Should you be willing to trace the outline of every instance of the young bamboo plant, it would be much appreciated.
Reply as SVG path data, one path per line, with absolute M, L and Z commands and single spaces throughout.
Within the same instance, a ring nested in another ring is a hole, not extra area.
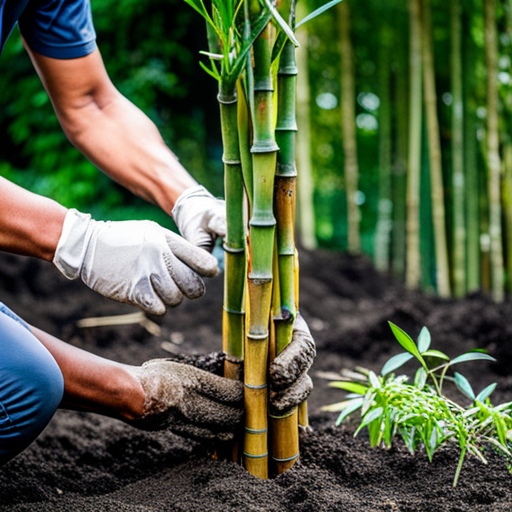
M 512 428 L 512 402 L 492 407 L 489 397 L 497 385 L 493 383 L 476 395 L 469 381 L 461 374 L 455 371 L 453 377 L 447 375 L 448 370 L 458 363 L 479 360 L 495 361 L 492 357 L 480 351 L 471 351 L 451 359 L 442 352 L 430 349 L 430 333 L 424 326 L 416 343 L 399 327 L 390 323 L 395 337 L 406 351 L 391 358 L 383 367 L 380 376 L 371 371 L 360 369 L 357 373 L 351 372 L 350 381 L 331 382 L 331 386 L 350 392 L 345 401 L 322 408 L 329 411 L 341 411 L 336 424 L 340 424 L 344 419 L 360 409 L 362 419 L 355 435 L 364 427 L 368 428 L 372 446 L 383 445 L 390 448 L 394 436 L 399 434 L 412 454 L 423 445 L 430 461 L 438 448 L 445 443 L 454 442 L 460 447 L 460 457 L 455 473 L 453 485 L 457 485 L 466 453 L 470 453 L 486 463 L 483 450 L 487 445 L 499 452 L 510 462 L 512 458 L 509 434 Z M 454 382 L 458 388 L 473 403 L 467 409 L 443 395 L 443 383 L 448 380 Z M 414 357 L 420 365 L 415 375 L 413 384 L 408 384 L 408 377 L 404 375 L 396 376 L 392 373 Z

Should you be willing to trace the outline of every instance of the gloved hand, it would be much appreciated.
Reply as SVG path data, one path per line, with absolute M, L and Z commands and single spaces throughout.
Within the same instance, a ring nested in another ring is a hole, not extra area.
M 292 341 L 274 360 L 269 368 L 270 384 L 270 401 L 271 413 L 277 415 L 285 413 L 305 400 L 312 390 L 313 386 L 311 379 L 307 373 L 313 362 L 316 352 L 315 343 L 306 323 L 301 315 L 297 313 L 292 332 Z
M 150 221 L 132 221 L 112 222 L 94 221 L 91 216 L 71 209 L 67 213 L 53 261 L 56 267 L 69 279 L 81 278 L 86 285 L 108 298 L 138 306 L 151 314 L 164 314 L 167 306 L 175 306 L 181 303 L 183 296 L 193 299 L 201 297 L 206 289 L 200 275 L 210 277 L 217 274 L 217 260 L 207 252 L 191 244 L 178 235 Z
M 217 199 L 202 186 L 197 186 L 188 189 L 179 196 L 172 211 L 172 216 L 182 236 L 191 243 L 204 249 L 210 252 L 212 251 L 217 235 L 224 239 L 226 235 L 226 216 L 225 203 L 222 199 Z
M 240 427 L 244 412 L 244 400 L 243 383 L 218 376 L 190 365 L 175 362 L 169 359 L 157 359 L 146 362 L 140 367 L 132 367 L 128 370 L 140 381 L 145 395 L 144 412 L 140 418 L 128 421 L 132 426 L 149 431 L 168 429 L 177 434 L 187 437 L 206 440 L 211 439 L 226 441 L 233 439 L 235 431 Z

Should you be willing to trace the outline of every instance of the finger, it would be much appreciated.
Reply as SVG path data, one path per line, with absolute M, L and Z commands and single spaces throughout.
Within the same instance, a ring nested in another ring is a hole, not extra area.
M 190 243 L 186 240 L 178 235 L 166 229 L 165 232 L 166 240 L 172 252 L 184 263 L 199 274 L 206 277 L 214 277 L 218 272 L 218 264 L 217 259 L 208 252 Z
M 222 238 L 225 238 L 227 233 L 226 212 L 225 207 L 225 203 L 219 201 L 212 214 L 208 222 L 208 231 Z
M 300 378 L 303 374 L 307 372 L 313 363 L 316 352 L 314 341 L 309 332 L 294 329 L 293 338 L 289 345 L 278 355 L 270 366 L 269 370 L 270 380 L 274 389 L 283 389 L 289 386 Z
M 149 280 L 137 283 L 133 290 L 129 295 L 128 300 L 122 300 L 121 298 L 111 297 L 113 298 L 139 307 L 149 314 L 162 315 L 166 312 L 166 307 L 160 298 L 158 293 L 154 289 L 152 284 Z
M 219 403 L 199 394 L 194 393 L 184 397 L 180 404 L 181 413 L 192 423 L 199 426 L 205 426 L 208 428 L 218 430 L 234 430 L 241 424 L 244 412 L 242 408 L 236 408 L 225 404 Z
M 163 257 L 168 273 L 174 283 L 184 295 L 190 299 L 196 299 L 202 297 L 206 290 L 205 284 L 199 275 L 181 261 L 170 251 L 165 251 Z
M 204 372 L 199 375 L 200 386 L 199 391 L 202 395 L 212 400 L 225 404 L 232 405 L 236 407 L 242 407 L 244 399 L 244 387 L 242 382 L 222 377 Z
M 165 305 L 173 307 L 178 306 L 183 300 L 183 294 L 174 280 L 168 275 L 161 276 L 153 273 L 150 277 L 151 282 L 154 289 Z
M 205 354 L 194 353 L 192 354 L 173 354 L 165 358 L 167 360 L 192 366 L 212 374 L 218 375 L 222 375 L 226 354 L 223 352 L 213 352 Z
M 275 390 L 271 388 L 270 395 L 270 399 L 271 413 L 277 415 L 288 411 L 292 408 L 301 404 L 305 400 L 307 399 L 313 388 L 313 384 L 311 378 L 305 373 L 295 384 L 284 390 Z

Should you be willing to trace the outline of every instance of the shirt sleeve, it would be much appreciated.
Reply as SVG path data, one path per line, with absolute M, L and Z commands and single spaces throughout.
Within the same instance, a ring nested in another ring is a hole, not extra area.
M 20 30 L 27 43 L 32 50 L 45 56 L 58 59 L 70 59 L 82 57 L 91 53 L 96 47 L 96 35 L 93 25 L 90 4 L 90 0 L 31 0 L 19 20 Z

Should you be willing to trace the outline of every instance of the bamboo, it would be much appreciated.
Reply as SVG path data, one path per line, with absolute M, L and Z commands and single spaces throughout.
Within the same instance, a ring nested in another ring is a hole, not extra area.
M 360 228 L 360 210 L 356 200 L 356 195 L 358 190 L 359 172 L 357 154 L 356 127 L 355 122 L 355 95 L 353 50 L 350 35 L 350 13 L 349 2 L 344 1 L 337 5 L 339 33 L 340 39 L 340 49 L 342 65 L 341 87 L 342 93 L 342 126 L 344 161 L 345 184 L 347 204 L 348 240 L 348 251 L 356 254 L 361 251 Z
M 393 191 L 393 229 L 392 233 L 393 243 L 392 268 L 395 275 L 401 278 L 405 278 L 406 219 L 407 160 L 408 128 L 408 106 L 407 51 L 406 45 L 396 44 L 397 48 L 396 85 L 395 89 L 394 102 L 396 133 L 396 145 L 394 154 L 392 187 Z
M 391 28 L 386 24 L 382 24 L 380 33 L 379 62 L 379 86 L 381 102 L 379 112 L 379 183 L 378 218 L 375 231 L 374 248 L 374 254 L 375 266 L 379 271 L 388 272 L 390 268 L 390 251 L 393 205 L 391 197 L 391 165 L 392 160 L 391 151 L 391 105 L 390 74 Z
M 494 300 L 500 303 L 504 298 L 504 280 L 502 234 L 501 221 L 501 164 L 499 150 L 498 112 L 498 57 L 495 0 L 484 0 L 485 48 L 487 76 L 487 159 L 489 185 L 489 225 L 492 293 Z
M 465 185 L 464 180 L 464 130 L 462 74 L 461 36 L 460 0 L 451 0 L 450 7 L 450 17 L 451 53 L 450 57 L 451 69 L 451 85 L 453 101 L 452 108 L 452 169 L 453 205 L 453 256 L 452 267 L 454 297 L 463 297 L 466 292 L 466 230 L 464 196 Z
M 430 4 L 430 0 L 422 0 L 422 26 L 421 30 L 422 44 L 424 92 L 428 139 L 431 181 L 431 191 L 432 209 L 434 228 L 434 235 L 436 263 L 436 281 L 438 294 L 442 297 L 450 297 L 450 280 L 447 245 L 443 179 L 442 172 L 439 125 L 437 113 L 437 100 L 435 80 Z
M 421 152 L 422 101 L 421 64 L 421 37 L 420 4 L 419 0 L 409 0 L 410 24 L 410 67 L 409 126 L 409 140 L 407 172 L 407 195 L 406 206 L 407 210 L 406 229 L 407 236 L 406 243 L 406 287 L 413 289 L 419 287 L 421 278 L 420 254 L 419 211 L 420 187 Z
M 260 478 L 268 478 L 268 460 L 267 443 L 268 433 L 267 410 L 267 365 L 269 346 L 269 323 L 272 293 L 272 259 L 274 248 L 275 219 L 273 213 L 273 193 L 277 146 L 274 137 L 272 103 L 271 54 L 271 32 L 269 24 L 256 40 L 253 47 L 254 77 L 254 93 L 252 113 L 253 133 L 254 140 L 251 148 L 253 179 L 253 205 L 249 231 L 248 290 L 248 314 L 244 371 L 246 414 L 244 449 L 244 464 L 251 473 Z M 256 1 L 250 3 L 251 16 L 257 15 L 261 8 Z
M 309 104 L 310 98 L 308 63 L 308 31 L 307 26 L 303 26 L 297 35 L 301 45 L 296 54 L 298 71 L 297 82 L 297 124 L 299 129 L 297 133 L 297 158 L 300 174 L 297 179 L 299 210 L 299 225 L 302 245 L 307 249 L 311 250 L 316 249 L 317 245 L 315 230 L 315 213 L 313 197 L 314 191 L 314 184 L 312 166 L 311 145 L 310 110 Z M 297 12 L 300 18 L 304 18 L 306 9 L 303 3 L 299 2 L 297 6 Z

